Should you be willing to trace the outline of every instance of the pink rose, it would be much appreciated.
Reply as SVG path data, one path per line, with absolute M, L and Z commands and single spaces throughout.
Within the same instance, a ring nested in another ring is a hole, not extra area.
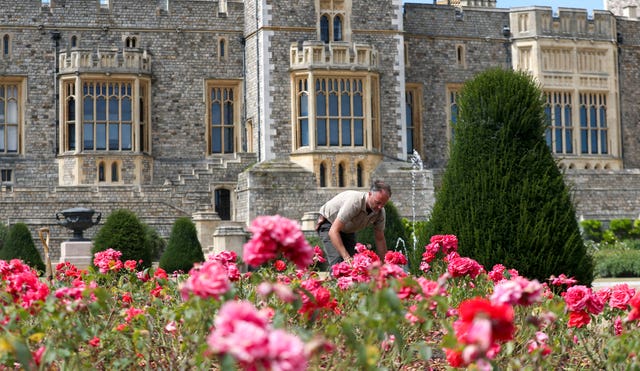
M 636 290 L 630 287 L 626 284 L 620 284 L 614 286 L 611 291 L 611 295 L 609 301 L 609 306 L 612 308 L 616 308 L 620 309 L 625 310 L 627 309 L 628 303 L 635 294 Z
M 201 265 L 193 268 L 190 270 L 188 279 L 181 285 L 180 291 L 184 300 L 188 299 L 190 293 L 203 298 L 210 298 L 208 297 L 218 298 L 225 293 L 230 290 L 231 286 L 227 270 L 222 263 L 214 260 L 205 262 Z
M 572 311 L 580 311 L 585 309 L 587 302 L 591 295 L 591 290 L 583 285 L 576 285 L 578 286 L 573 286 L 567 289 L 567 291 L 562 294 L 568 309 Z

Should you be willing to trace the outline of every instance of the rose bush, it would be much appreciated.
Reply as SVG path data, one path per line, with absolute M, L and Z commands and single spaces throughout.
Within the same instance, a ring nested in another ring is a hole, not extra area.
M 596 291 L 560 273 L 545 282 L 530 280 L 505 266 L 484 267 L 468 257 L 458 256 L 456 236 L 433 236 L 423 255 L 420 276 L 411 276 L 406 269 L 407 257 L 391 251 L 383 260 L 360 244 L 352 262 L 338 264 L 328 273 L 315 271 L 313 267 L 323 259 L 319 248 L 309 246 L 296 223 L 279 216 L 257 217 L 250 229 L 254 234 L 244 247 L 244 263 L 230 250 L 210 256 L 186 274 L 169 274 L 158 268 L 138 269 L 138 261 L 120 261 L 120 253 L 111 249 L 95 254 L 94 267 L 82 271 L 68 263 L 57 264 L 54 279 L 45 280 L 20 260 L 0 261 L 0 329 L 0 369 L 242 369 L 246 370 L 381 369 L 444 369 L 451 366 L 485 369 L 639 369 L 638 352 L 640 348 L 640 294 L 625 284 Z M 242 273 L 246 262 L 251 262 L 251 271 Z

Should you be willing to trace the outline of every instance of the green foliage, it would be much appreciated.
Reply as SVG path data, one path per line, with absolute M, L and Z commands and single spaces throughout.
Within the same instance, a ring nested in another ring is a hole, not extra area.
M 132 211 L 124 209 L 120 209 L 112 212 L 108 217 L 105 223 L 100 229 L 96 235 L 93 242 L 92 254 L 106 250 L 110 248 L 122 252 L 121 261 L 134 260 L 138 262 L 140 267 L 147 268 L 151 266 L 152 262 L 152 253 L 150 249 L 150 244 L 147 238 L 146 229 L 144 225 Z
M 310 235 L 306 235 L 305 237 L 308 243 L 311 247 L 320 246 L 318 247 L 322 246 L 322 242 L 320 238 L 315 231 Z M 317 262 L 309 269 L 317 271 L 329 271 L 329 266 L 327 262 L 321 263 L 322 262 Z
M 5 240 L 6 241 L 8 235 L 9 229 L 5 224 L 0 223 L 0 248 L 1 250 L 4 245 Z
M 424 252 L 424 248 L 429 242 L 430 237 L 428 233 L 429 229 L 429 221 L 413 221 L 403 218 L 402 221 L 408 237 L 407 246 L 407 257 L 410 267 L 419 267 L 422 257 L 422 253 Z
M 603 231 L 602 222 L 598 220 L 584 220 L 579 223 L 583 230 L 583 234 L 584 238 L 596 242 L 600 242 L 603 238 Z
M 45 265 L 36 247 L 31 234 L 27 225 L 23 223 L 16 223 L 9 228 L 6 240 L 2 249 L 0 249 L 0 259 L 4 260 L 19 259 L 31 267 L 36 269 L 40 272 L 45 272 Z
M 181 217 L 174 222 L 168 244 L 166 249 L 162 255 L 159 262 L 159 266 L 167 272 L 171 273 L 177 271 L 188 272 L 196 262 L 203 262 L 205 258 L 200 242 L 199 242 L 195 225 L 189 217 Z
M 614 219 L 610 221 L 609 229 L 615 236 L 617 240 L 623 240 L 629 238 L 633 227 L 633 223 L 631 219 L 625 218 L 620 219 Z
M 151 254 L 152 261 L 158 261 L 165 250 L 167 245 L 167 241 L 162 238 L 155 229 L 146 224 L 143 224 L 145 232 L 145 240 L 149 250 Z
M 593 262 L 587 253 L 578 225 L 573 204 L 561 173 L 544 140 L 545 118 L 541 91 L 531 77 L 524 72 L 489 69 L 463 85 L 459 100 L 460 115 L 455 128 L 455 138 L 441 188 L 437 193 L 428 234 L 456 234 L 459 240 L 460 254 L 475 259 L 488 269 L 499 263 L 518 270 L 522 275 L 543 281 L 552 275 L 564 273 L 587 285 L 593 280 Z
M 595 267 L 595 272 L 598 277 L 640 277 L 640 250 L 635 249 L 613 248 L 598 250 L 594 255 Z
M 396 250 L 406 253 L 405 246 L 409 241 L 407 232 L 404 226 L 401 218 L 394 204 L 390 200 L 384 207 L 386 216 L 385 235 L 385 240 L 389 251 Z M 375 248 L 375 244 L 374 231 L 372 226 L 368 226 L 367 228 L 357 233 L 357 241 L 365 245 L 369 245 L 373 248 Z

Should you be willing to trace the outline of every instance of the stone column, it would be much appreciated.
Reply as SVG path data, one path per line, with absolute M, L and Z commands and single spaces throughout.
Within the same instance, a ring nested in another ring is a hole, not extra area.
M 196 227 L 197 235 L 205 255 L 213 250 L 213 238 L 214 232 L 222 220 L 215 211 L 208 209 L 210 210 L 198 211 L 192 215 L 192 219 Z

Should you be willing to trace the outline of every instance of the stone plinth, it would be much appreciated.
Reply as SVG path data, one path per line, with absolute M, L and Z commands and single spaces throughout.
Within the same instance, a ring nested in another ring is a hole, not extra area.
M 219 225 L 213 235 L 213 248 L 211 252 L 214 254 L 224 251 L 234 251 L 240 259 L 243 254 L 243 245 L 246 243 L 248 235 L 240 224 L 236 225 L 232 224 Z M 245 265 L 237 267 L 242 271 L 246 271 L 246 267 Z
M 198 211 L 192 215 L 192 219 L 195 225 L 199 241 L 202 247 L 205 252 L 213 250 L 212 239 L 214 233 L 221 221 L 219 216 L 214 210 L 207 210 L 203 211 Z
M 317 222 L 317 220 L 320 214 L 319 212 L 305 212 L 301 220 L 301 229 L 304 233 L 311 232 L 315 231 L 315 227 Z
M 61 243 L 60 262 L 68 262 L 81 269 L 85 269 L 91 265 L 92 255 L 91 251 L 92 247 L 92 241 L 66 241 Z

